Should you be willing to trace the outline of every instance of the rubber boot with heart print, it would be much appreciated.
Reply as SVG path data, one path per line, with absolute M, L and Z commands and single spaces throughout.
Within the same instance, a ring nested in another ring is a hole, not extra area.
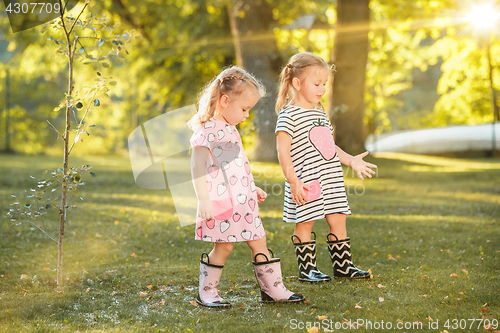
M 218 294 L 218 286 L 220 278 L 222 273 L 223 265 L 210 264 L 208 254 L 204 252 L 201 257 L 200 264 L 199 295 L 198 293 L 197 303 L 202 306 L 216 308 L 222 308 L 229 307 L 232 305 L 230 303 L 222 299 Z M 207 258 L 206 263 L 203 259 L 204 254 Z
M 268 303 L 273 302 L 301 302 L 305 300 L 305 297 L 301 294 L 297 294 L 290 291 L 284 286 L 279 258 L 271 258 L 271 261 L 264 253 L 259 253 L 255 256 L 253 264 L 255 273 L 261 292 L 261 296 L 262 302 Z M 261 262 L 257 262 L 257 258 L 260 254 L 265 257 L 267 261 Z M 272 251 L 269 251 L 272 255 Z

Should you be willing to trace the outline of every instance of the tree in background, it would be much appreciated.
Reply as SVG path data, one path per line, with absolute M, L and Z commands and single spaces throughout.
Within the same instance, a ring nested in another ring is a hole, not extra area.
M 272 7 L 264 0 L 238 0 L 232 2 L 228 10 L 231 26 L 231 30 L 234 40 L 237 63 L 255 75 L 266 87 L 267 93 L 253 109 L 256 140 L 253 155 L 254 159 L 260 161 L 273 161 L 277 159 L 275 134 L 276 114 L 273 107 L 277 97 L 277 79 L 282 62 L 272 28 L 275 23 L 273 18 Z
M 334 81 L 330 83 L 329 102 L 329 114 L 335 127 L 335 133 L 336 143 L 343 149 L 352 154 L 361 153 L 364 149 L 365 132 L 363 123 L 365 106 L 364 99 L 366 70 L 368 55 L 368 37 L 370 13 L 369 0 L 337 0 L 337 21 L 335 41 L 333 55 L 333 61 L 337 68 Z

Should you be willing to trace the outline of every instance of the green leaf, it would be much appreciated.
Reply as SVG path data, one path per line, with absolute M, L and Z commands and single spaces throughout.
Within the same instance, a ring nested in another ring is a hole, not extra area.
M 84 53 L 85 52 L 85 48 L 83 47 L 82 46 L 79 50 L 79 53 Z
M 90 127 L 95 127 L 97 125 L 94 124 L 92 125 L 88 126 Z

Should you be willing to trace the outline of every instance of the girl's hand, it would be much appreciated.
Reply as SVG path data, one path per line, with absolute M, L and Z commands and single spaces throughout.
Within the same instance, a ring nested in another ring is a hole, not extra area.
M 363 175 L 363 174 L 371 179 L 373 174 L 375 174 L 375 171 L 369 168 L 377 168 L 377 166 L 373 164 L 364 161 L 363 158 L 369 154 L 369 153 L 370 152 L 366 151 L 364 153 L 354 156 L 351 162 L 351 166 L 353 169 L 362 180 L 364 180 Z
M 214 216 L 214 211 L 212 202 L 208 199 L 204 199 L 206 200 L 199 200 L 198 202 L 198 206 L 197 210 L 198 212 L 198 216 L 205 220 L 209 220 L 213 218 Z
M 267 197 L 267 193 L 260 188 L 258 187 L 256 187 L 256 191 L 258 202 L 259 203 L 263 202 Z
M 302 205 L 306 203 L 307 202 L 306 197 L 304 188 L 305 189 L 310 190 L 310 187 L 304 183 L 299 180 L 295 181 L 297 182 L 291 183 L 290 182 L 291 189 L 292 201 L 298 205 Z

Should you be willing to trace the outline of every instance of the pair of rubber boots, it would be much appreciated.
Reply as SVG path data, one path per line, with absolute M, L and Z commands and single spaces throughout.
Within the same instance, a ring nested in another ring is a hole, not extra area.
M 326 241 L 333 267 L 334 278 L 369 279 L 371 273 L 358 269 L 352 262 L 352 258 L 350 248 L 350 237 L 339 241 L 335 234 L 329 233 Z M 292 242 L 295 247 L 295 251 L 299 268 L 299 281 L 308 282 L 322 282 L 331 280 L 330 276 L 327 275 L 318 270 L 316 264 L 316 235 L 313 231 L 314 239 L 308 242 L 303 242 L 295 235 L 292 236 Z M 295 237 L 298 241 L 297 244 L 294 240 Z M 332 241 L 332 235 L 336 239 Z
M 255 275 L 261 291 L 261 300 L 266 303 L 283 302 L 302 302 L 306 298 L 301 294 L 294 293 L 290 291 L 284 286 L 282 276 L 280 262 L 280 258 L 275 258 L 270 249 L 269 251 L 273 256 L 270 260 L 265 254 L 260 253 L 255 256 L 253 264 Z M 208 254 L 203 252 L 200 262 L 200 269 L 199 292 L 197 302 L 200 305 L 213 308 L 231 307 L 230 303 L 222 299 L 218 294 L 218 286 L 224 265 L 210 264 Z M 261 262 L 256 262 L 259 255 L 264 256 L 266 260 Z M 206 262 L 202 257 L 206 255 Z

